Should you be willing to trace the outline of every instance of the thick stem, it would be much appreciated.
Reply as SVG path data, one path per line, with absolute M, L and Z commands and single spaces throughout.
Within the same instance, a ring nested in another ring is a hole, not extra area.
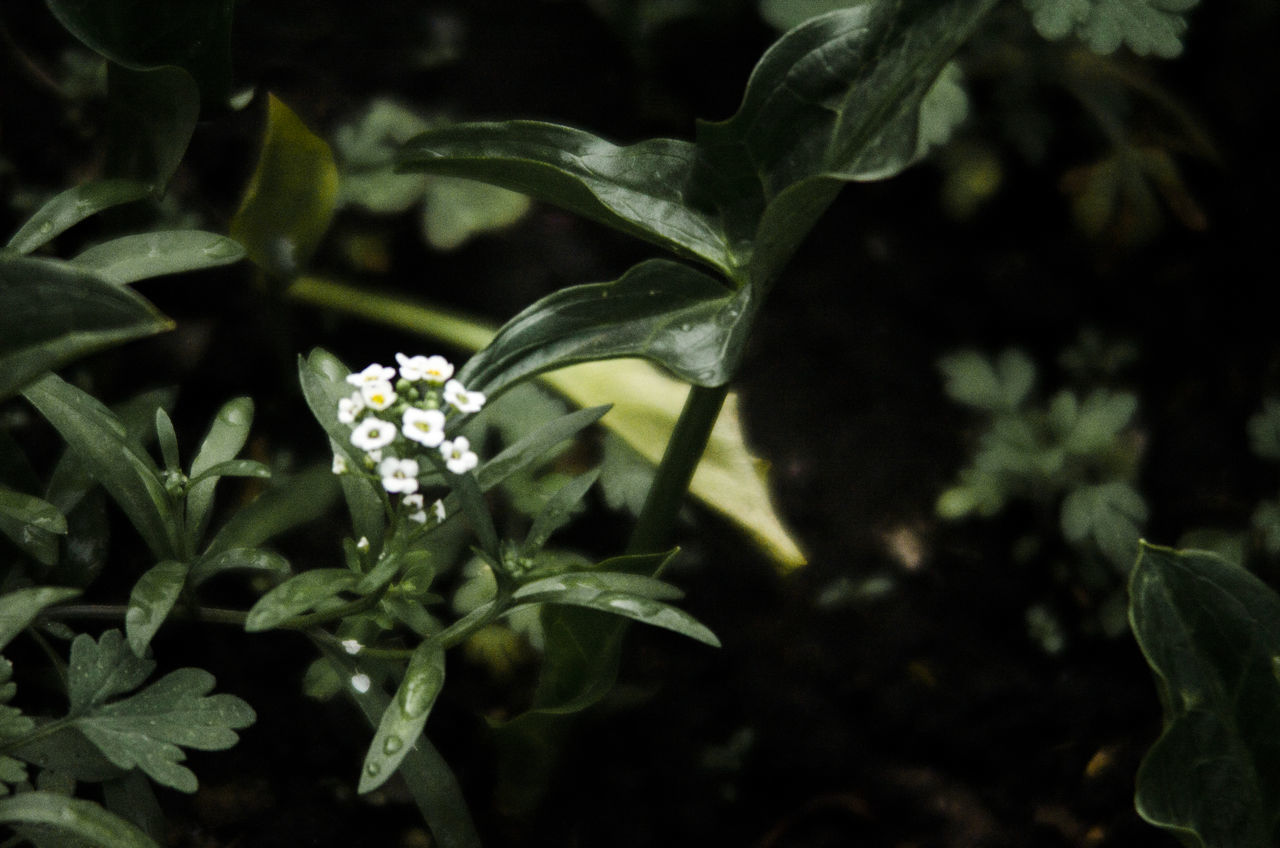
M 728 392 L 728 385 L 710 388 L 693 386 L 670 438 L 627 548 L 627 554 L 657 553 L 664 548 L 693 475 L 704 451 Z

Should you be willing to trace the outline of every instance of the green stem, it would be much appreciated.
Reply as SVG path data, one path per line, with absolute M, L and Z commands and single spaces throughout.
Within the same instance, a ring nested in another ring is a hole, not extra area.
M 123 620 L 129 608 L 124 605 L 63 605 L 43 610 L 37 620 L 87 619 L 96 620 Z M 247 617 L 247 613 L 234 610 L 211 608 L 201 608 L 193 609 L 177 607 L 171 614 L 174 619 L 188 619 L 212 623 L 243 626 Z
M 627 554 L 657 553 L 664 548 L 695 470 L 705 449 L 715 423 L 729 391 L 728 385 L 714 387 L 692 387 L 670 438 L 627 548 Z

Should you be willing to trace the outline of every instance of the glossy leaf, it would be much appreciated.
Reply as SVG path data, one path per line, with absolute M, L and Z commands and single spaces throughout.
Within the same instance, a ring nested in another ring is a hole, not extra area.
M 48 375 L 24 389 L 23 395 L 57 430 L 84 467 L 112 496 L 133 524 L 158 559 L 182 559 L 179 520 L 161 479 L 161 473 L 150 456 L 128 437 L 122 422 L 97 400 L 54 375 Z
M 49 829 L 70 840 L 84 840 L 98 848 L 159 848 L 158 844 L 131 823 L 109 812 L 96 803 L 48 791 L 30 791 L 0 799 L 0 823 L 15 827 L 30 825 Z
M 251 398 L 241 397 L 227 402 L 218 411 L 191 464 L 190 477 L 200 482 L 190 482 L 186 497 L 186 520 L 188 539 L 193 549 L 202 537 L 208 524 L 217 481 L 216 477 L 200 479 L 211 468 L 223 462 L 234 460 L 246 443 L 254 415 L 254 405 Z
M 210 268 L 233 263 L 245 257 L 245 249 L 230 239 L 213 233 L 195 230 L 153 232 L 122 237 L 87 249 L 70 261 L 116 284 L 126 284 L 154 277 Z
M 1130 621 L 1139 644 L 1154 673 L 1165 711 L 1164 730 L 1139 767 L 1136 800 L 1137 811 L 1149 822 L 1166 829 L 1196 848 L 1260 848 L 1280 842 L 1280 769 L 1280 680 L 1276 658 L 1280 656 L 1280 596 L 1246 570 L 1206 553 L 1145 546 L 1132 573 Z
M 106 172 L 115 176 L 132 178 L 160 188 L 166 186 L 178 168 L 194 133 L 200 113 L 200 92 L 196 81 L 187 70 L 172 65 L 146 70 L 137 70 L 110 63 L 108 67 L 108 111 Z
M 46 565 L 52 565 L 57 559 L 57 536 L 67 534 L 67 521 L 58 509 L 44 500 L 0 485 L 0 531 L 31 557 Z
M 150 185 L 126 179 L 108 179 L 84 184 L 58 194 L 38 210 L 11 239 L 7 246 L 21 254 L 27 254 L 42 246 L 84 219 L 114 206 L 142 199 L 151 193 Z
M 706 627 L 685 611 L 647 596 L 598 588 L 587 584 L 567 586 L 564 590 L 542 592 L 527 596 L 522 603 L 534 603 L 567 605 L 601 611 L 672 631 L 714 647 L 721 647 L 718 638 Z
M 453 124 L 433 128 L 407 144 L 400 157 L 398 169 L 475 179 L 554 203 L 583 216 L 725 270 L 734 266 L 723 228 L 709 205 L 710 198 L 699 193 L 694 182 L 698 152 L 690 142 L 656 138 L 622 148 L 581 130 L 533 121 L 512 121 L 500 123 Z
M 161 455 L 166 472 L 173 474 L 181 473 L 180 457 L 175 428 L 167 412 L 162 408 L 157 408 L 155 415 L 155 428 L 157 439 L 161 449 Z
M 270 629 L 338 597 L 341 593 L 352 590 L 361 579 L 361 575 L 346 569 L 334 569 L 330 568 L 305 571 L 278 585 L 261 597 L 249 611 L 245 625 L 246 632 L 255 632 Z
M 519 587 L 512 595 L 514 600 L 529 603 L 540 602 L 544 595 L 568 592 L 584 593 L 591 592 L 616 592 L 656 600 L 679 600 L 685 594 L 678 587 L 642 573 L 612 571 L 610 561 L 605 561 L 596 570 L 560 574 L 531 581 Z M 655 557 L 644 557 L 641 561 L 647 563 L 655 561 Z M 662 554 L 659 561 L 665 561 L 670 555 Z
M 569 287 L 542 299 L 508 321 L 485 349 L 469 361 L 459 375 L 464 384 L 494 396 L 509 385 L 545 371 L 585 361 L 625 357 L 643 357 L 661 364 L 689 383 L 712 386 L 727 383 L 743 350 L 751 300 L 749 290 L 733 294 L 710 277 L 687 266 L 664 260 L 650 260 L 634 267 L 616 282 Z
M 27 382 L 87 354 L 172 328 L 172 323 L 140 296 L 61 261 L 0 254 L 0 398 L 8 396 Z
M 55 587 L 27 587 L 0 595 L 0 651 L 16 636 L 33 622 L 43 609 L 79 595 L 81 590 L 71 588 Z
M 261 479 L 267 479 L 271 477 L 271 471 L 266 465 L 255 460 L 230 460 L 215 464 L 200 474 L 191 478 L 191 483 L 200 483 L 213 479 L 224 477 L 243 477 Z
M 148 645 L 173 608 L 185 586 L 189 567 L 183 563 L 166 561 L 158 564 L 143 574 L 133 586 L 125 616 L 125 631 L 130 648 L 137 656 L 144 656 Z
M 436 699 L 443 686 L 445 677 L 445 658 L 443 649 L 437 641 L 429 640 L 420 644 L 411 656 L 406 672 L 394 697 L 385 709 L 365 759 L 357 792 L 364 793 L 377 788 L 390 778 L 408 753 L 417 743 Z
M 311 132 L 291 110 L 272 95 L 268 103 L 267 125 L 257 166 L 230 226 L 230 238 L 243 245 L 249 258 L 262 269 L 281 277 L 290 277 L 306 264 L 326 231 L 336 208 L 338 188 L 338 173 L 332 152 L 327 144 Z
M 240 571 L 267 576 L 278 580 L 289 576 L 291 568 L 287 560 L 279 554 L 258 548 L 234 548 L 214 555 L 203 557 L 192 565 L 188 577 L 189 584 L 194 588 L 199 586 L 209 579 L 223 573 Z
M 169 0 L 44 0 L 50 10 L 67 29 L 87 46 L 116 63 L 139 70 L 168 65 L 183 67 L 198 83 L 202 94 L 209 102 L 222 103 L 226 101 L 231 82 L 230 37 L 234 0 L 204 0 L 200 2 L 175 4 Z
M 271 538 L 321 517 L 335 501 L 339 490 L 328 467 L 315 467 L 279 480 L 250 503 L 239 508 L 215 536 L 205 552 L 210 555 L 220 554 L 235 548 L 249 548 L 256 547 Z

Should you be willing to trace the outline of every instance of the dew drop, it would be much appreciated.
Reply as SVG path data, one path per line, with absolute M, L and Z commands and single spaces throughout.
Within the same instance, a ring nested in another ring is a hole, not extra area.
M 377 777 L 381 772 L 382 768 L 380 764 L 376 762 L 369 762 L 365 768 L 365 773 L 370 777 Z
M 392 755 L 398 752 L 403 746 L 403 740 L 398 735 L 389 735 L 384 742 L 382 750 L 387 755 Z
M 53 224 L 49 221 L 45 221 L 39 228 L 40 232 L 44 234 L 50 233 L 53 229 Z

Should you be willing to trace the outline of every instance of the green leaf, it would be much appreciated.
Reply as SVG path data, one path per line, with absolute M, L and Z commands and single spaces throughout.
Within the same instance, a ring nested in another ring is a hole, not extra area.
M 792 28 L 811 18 L 836 10 L 866 3 L 873 0 L 760 0 L 759 9 L 761 17 L 774 28 L 784 31 Z
M 395 771 L 409 752 L 417 743 L 436 699 L 443 686 L 445 675 L 445 659 L 443 649 L 437 641 L 429 640 L 419 644 L 411 657 L 403 679 L 394 697 L 385 709 L 365 759 L 358 787 L 360 793 L 368 792 L 382 785 Z
M 317 519 L 326 513 L 336 499 L 338 491 L 333 475 L 328 467 L 315 467 L 278 480 L 249 504 L 239 508 L 216 535 L 207 548 L 206 555 L 215 555 L 237 548 L 252 548 L 280 534 Z
M 194 589 L 209 579 L 225 572 L 242 571 L 264 575 L 272 578 L 283 579 L 289 576 L 291 568 L 287 560 L 277 553 L 257 548 L 234 548 L 217 554 L 202 557 L 192 565 L 188 577 L 188 582 Z
M 437 177 L 428 181 L 425 188 L 425 205 L 422 215 L 423 236 L 430 245 L 440 250 L 453 250 L 463 245 L 477 235 L 507 227 L 520 220 L 530 208 L 530 201 L 527 196 L 498 187 L 474 181 L 447 177 Z
M 1026 354 L 1019 350 L 1011 349 L 1002 353 L 994 363 L 981 353 L 967 350 L 944 356 L 937 363 L 946 380 L 945 392 L 954 401 L 983 410 L 996 412 L 1013 411 L 1022 404 L 1034 386 L 1036 371 L 1034 364 Z
M 84 44 L 110 60 L 129 68 L 143 70 L 174 64 L 184 69 L 197 81 L 202 95 L 208 102 L 221 104 L 227 100 L 231 82 L 230 37 L 234 0 L 204 0 L 198 3 L 175 4 L 167 0 L 46 0 L 46 4 L 57 19 Z
M 269 99 L 267 122 L 259 161 L 230 227 L 230 237 L 243 245 L 250 260 L 268 272 L 284 278 L 292 276 L 307 263 L 326 231 L 336 208 L 338 189 L 338 173 L 332 152 L 327 144 L 311 132 L 291 110 L 272 95 Z
M 524 438 L 509 446 L 483 464 L 475 473 L 482 491 L 489 491 L 516 472 L 544 458 L 555 447 L 570 439 L 605 415 L 609 408 L 604 406 L 582 409 L 556 419 L 538 428 Z
M 1247 425 L 1251 449 L 1259 457 L 1272 460 L 1280 460 L 1280 399 L 1268 398 L 1263 401 L 1263 409 L 1250 418 Z
M 147 197 L 152 190 L 149 185 L 126 179 L 108 179 L 84 184 L 58 194 L 37 211 L 10 240 L 8 247 L 22 254 L 30 253 L 81 221 L 108 208 Z
M 539 603 L 542 595 L 569 592 L 584 594 L 588 592 L 618 592 L 654 600 L 678 600 L 685 594 L 678 587 L 642 573 L 612 571 L 610 561 L 605 561 L 592 571 L 570 572 L 534 580 L 522 585 L 513 593 L 512 598 L 523 603 Z M 654 557 L 645 557 L 642 561 L 649 565 L 654 561 Z M 662 562 L 669 558 L 670 554 L 661 554 Z
M 1143 818 L 1199 848 L 1264 848 L 1280 841 L 1280 769 L 1280 681 L 1276 673 L 1280 647 L 1280 596 L 1247 571 L 1208 553 L 1144 546 L 1131 578 L 1130 621 L 1136 638 L 1153 671 L 1165 711 L 1164 730 L 1139 767 L 1135 803 Z
M 195 230 L 153 232 L 122 237 L 87 249 L 73 259 L 72 263 L 116 284 L 127 284 L 154 277 L 210 268 L 235 262 L 245 257 L 245 249 L 230 239 L 213 233 Z
M 1123 45 L 1140 56 L 1153 55 L 1163 58 L 1174 58 L 1182 52 L 1182 36 L 1187 27 L 1186 13 L 1198 4 L 1198 0 L 1022 0 L 1037 30 L 1047 39 L 1059 40 L 1075 34 L 1097 53 L 1110 54 Z
M 1137 554 L 1141 528 L 1148 516 L 1148 509 L 1142 496 L 1128 484 L 1120 481 L 1101 484 L 1080 486 L 1068 494 L 1062 505 L 1061 523 L 1064 536 L 1068 541 L 1078 544 L 1091 540 L 1121 573 L 1127 573 Z
M 135 689 L 142 684 L 155 668 L 154 660 L 140 657 L 130 650 L 119 630 L 107 630 L 97 642 L 87 634 L 78 635 L 72 643 L 70 660 L 67 672 L 68 695 L 70 702 L 69 714 L 73 717 L 84 715 L 113 697 Z
M 155 415 L 155 430 L 166 472 L 170 474 L 181 474 L 179 450 L 176 433 L 171 419 L 166 411 L 162 408 L 157 408 Z
M 125 630 L 130 648 L 138 656 L 144 656 L 148 645 L 173 608 L 186 584 L 188 566 L 183 563 L 167 561 L 158 564 L 143 574 L 132 588 L 125 617 Z
M 430 178 L 416 174 L 398 174 L 393 172 L 392 164 L 397 148 L 430 127 L 430 123 L 409 109 L 392 100 L 379 98 L 372 101 L 359 119 L 337 128 L 333 134 L 334 146 L 340 160 L 341 177 L 339 203 L 355 204 L 376 213 L 401 213 L 421 202 Z
M 689 142 L 655 138 L 622 148 L 581 130 L 533 121 L 512 121 L 500 123 L 453 124 L 432 128 L 406 145 L 398 161 L 398 169 L 478 180 L 553 203 L 595 221 L 727 271 L 735 265 L 723 229 L 709 205 L 710 198 L 696 187 L 694 174 L 698 166 L 697 148 Z
M 76 718 L 73 725 L 121 769 L 139 768 L 158 783 L 186 792 L 194 792 L 198 786 L 195 774 L 179 764 L 185 757 L 181 746 L 203 750 L 221 750 L 232 747 L 238 740 L 235 730 L 249 726 L 257 717 L 247 703 L 230 694 L 208 695 L 217 681 L 208 672 L 195 668 L 183 668 L 172 672 L 131 697 L 109 704 L 95 706 L 92 713 Z
M 95 803 L 51 792 L 31 791 L 0 799 L 0 823 L 11 825 L 36 825 L 49 828 L 68 837 L 86 840 L 98 848 L 159 848 L 158 844 L 129 822 L 107 811 Z
M 199 475 L 190 479 L 193 484 L 223 477 L 244 477 L 262 479 L 268 479 L 272 476 L 269 468 L 262 463 L 254 460 L 228 460 L 212 466 Z
M 535 518 L 520 550 L 523 556 L 532 556 L 544 546 L 552 534 L 569 521 L 588 491 L 596 482 L 600 475 L 599 470 L 594 470 L 575 477 L 555 493 L 544 505 Z
M 208 525 L 217 478 L 204 476 L 214 466 L 234 459 L 242 449 L 247 440 L 254 416 L 254 404 L 251 398 L 241 397 L 227 402 L 218 411 L 191 464 L 190 473 L 191 478 L 186 497 L 186 522 L 189 542 L 194 549 Z
M 58 431 L 85 468 L 113 497 L 139 532 L 157 559 L 183 559 L 180 523 L 154 462 L 126 433 L 120 419 L 89 395 L 51 374 L 27 387 L 22 394 Z
M 249 611 L 245 625 L 245 631 L 254 632 L 270 629 L 336 598 L 343 592 L 352 590 L 361 579 L 361 574 L 345 569 L 313 569 L 296 575 L 272 589 L 260 598 Z
M 0 398 L 6 397 L 34 378 L 92 352 L 170 329 L 173 324 L 137 293 L 120 288 L 103 279 L 60 261 L 0 254 Z
M 524 604 L 534 603 L 567 605 L 597 610 L 673 631 L 713 647 L 720 647 L 720 642 L 714 634 L 687 612 L 648 596 L 600 588 L 581 582 L 557 591 L 547 591 L 529 595 L 510 609 L 515 609 Z
M 15 636 L 31 624 L 43 609 L 79 595 L 81 591 L 73 588 L 51 587 L 29 587 L 12 591 L 0 596 L 0 649 L 4 648 Z
M 622 357 L 644 357 L 664 366 L 682 379 L 698 385 L 721 385 L 730 379 L 745 346 L 745 333 L 754 310 L 749 289 L 734 295 L 710 277 L 687 266 L 656 258 L 639 264 L 615 282 L 570 287 L 543 298 L 508 321 L 486 348 L 469 361 L 458 376 L 466 385 L 493 395 L 514 383 L 545 371 L 580 362 Z
M 57 559 L 57 535 L 67 535 L 67 520 L 56 507 L 37 497 L 18 492 L 0 484 L 0 532 L 11 539 L 18 547 L 44 565 L 52 565 Z
M 140 71 L 111 63 L 108 67 L 108 111 L 106 172 L 116 176 L 134 178 L 159 188 L 166 186 L 178 168 L 196 128 L 200 110 L 200 92 L 196 81 L 183 67 L 167 66 Z

